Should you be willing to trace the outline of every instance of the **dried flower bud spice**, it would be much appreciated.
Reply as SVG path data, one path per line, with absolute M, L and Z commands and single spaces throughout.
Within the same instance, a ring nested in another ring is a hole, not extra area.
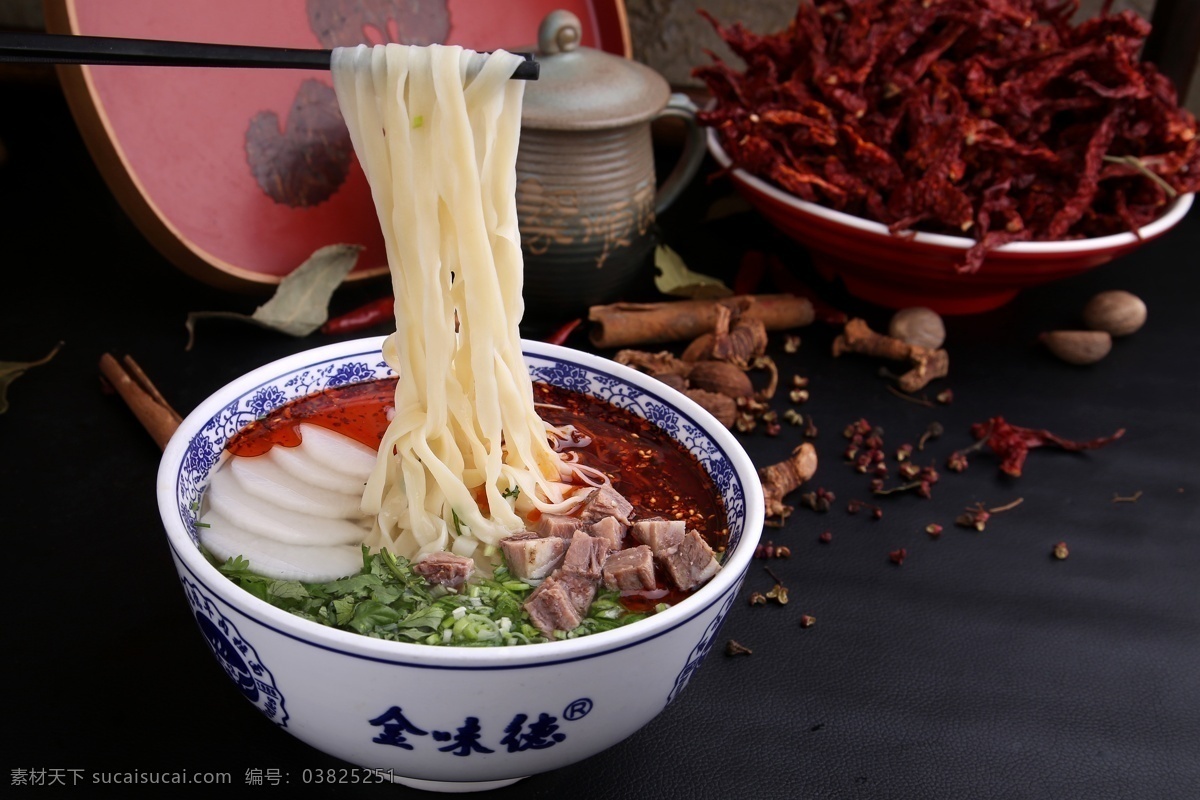
M 1062 560 L 1066 559 L 1069 555 L 1069 551 L 1066 543 L 1059 541 L 1054 547 L 1052 552 L 1055 559 Z
M 882 508 L 867 502 L 857 499 L 851 499 L 848 503 L 847 508 L 847 512 L 851 514 L 855 514 L 864 509 L 869 509 L 871 513 L 870 515 L 873 520 L 878 520 L 882 518 L 883 514 Z
M 906 548 L 900 548 L 889 553 L 889 558 L 891 562 L 897 565 L 902 565 L 908 554 Z
M 784 558 L 790 557 L 790 548 L 783 546 L 776 547 L 770 540 L 765 544 L 761 544 L 756 547 L 754 554 L 754 558 L 759 559 Z
M 973 510 L 969 509 L 965 512 L 956 518 L 956 524 L 962 527 L 974 528 L 978 531 L 982 532 L 985 528 L 991 514 L 985 510 L 981 508 Z
M 956 517 L 956 524 L 965 527 L 974 528 L 978 531 L 982 532 L 993 514 L 1001 513 L 1010 510 L 1023 503 L 1023 498 L 1019 498 L 1007 504 L 989 509 L 985 508 L 982 503 L 978 503 L 974 506 L 966 509 L 964 513 Z
M 943 531 L 943 527 L 939 524 L 935 523 L 931 523 L 925 527 L 925 532 L 931 537 L 937 539 Z
M 725 650 L 726 654 L 730 656 L 741 655 L 748 655 L 752 653 L 751 649 L 730 638 L 727 642 Z
M 800 627 L 806 629 L 811 627 L 815 624 L 816 620 L 815 616 L 806 614 L 801 616 L 800 623 Z
M 801 504 L 814 510 L 820 512 L 826 512 L 830 510 L 832 503 L 836 498 L 834 493 L 819 486 L 815 491 L 806 493 L 801 496 Z
M 856 436 L 864 436 L 872 430 L 871 424 L 864 419 L 860 419 L 849 425 L 843 430 L 844 437 L 848 439 L 852 439 Z

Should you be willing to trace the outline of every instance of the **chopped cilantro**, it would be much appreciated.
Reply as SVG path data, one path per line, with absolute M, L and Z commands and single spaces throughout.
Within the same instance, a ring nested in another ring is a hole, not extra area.
M 537 643 L 548 641 L 532 623 L 521 605 L 534 587 L 511 576 L 505 567 L 498 567 L 492 578 L 477 578 L 456 592 L 431 584 L 411 569 L 410 561 L 384 550 L 373 554 L 363 546 L 363 568 L 356 574 L 325 583 L 305 583 L 267 578 L 253 573 L 249 562 L 238 555 L 216 565 L 227 578 L 260 599 L 310 621 L 380 639 L 437 645 L 490 646 Z M 600 590 L 581 625 L 569 633 L 557 632 L 556 639 L 572 638 L 618 627 L 643 618 L 647 614 L 627 612 L 615 592 Z

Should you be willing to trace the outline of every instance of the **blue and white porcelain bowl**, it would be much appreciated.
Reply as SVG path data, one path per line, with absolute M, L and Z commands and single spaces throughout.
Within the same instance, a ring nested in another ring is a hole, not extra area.
M 723 569 L 694 595 L 662 612 L 628 626 L 575 639 L 531 645 L 490 648 L 439 647 L 378 640 L 309 622 L 261 601 L 223 577 L 198 550 L 195 526 L 197 501 L 227 440 L 245 425 L 283 403 L 326 387 L 391 375 L 381 355 L 382 337 L 342 342 L 305 351 L 263 366 L 221 388 L 189 414 L 164 450 L 156 491 L 168 542 L 186 599 L 202 634 L 238 690 L 278 727 L 325 753 L 420 788 L 449 791 L 487 790 L 585 759 L 627 738 L 677 699 L 716 642 L 722 621 L 735 601 L 764 525 L 764 503 L 757 469 L 731 433 L 695 403 L 652 378 L 602 357 L 528 340 L 522 345 L 533 379 L 600 397 L 657 423 L 698 457 L 722 494 L 729 518 L 730 536 Z

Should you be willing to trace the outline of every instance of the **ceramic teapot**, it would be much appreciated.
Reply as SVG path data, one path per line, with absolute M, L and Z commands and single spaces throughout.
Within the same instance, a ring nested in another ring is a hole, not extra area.
M 582 28 L 578 16 L 560 9 L 547 15 L 540 25 L 536 57 L 540 64 L 540 78 L 525 87 L 521 137 L 518 153 L 516 198 L 525 270 L 526 318 L 535 322 L 579 316 L 590 305 L 614 301 L 649 269 L 649 256 L 656 243 L 652 222 L 671 204 L 694 175 L 704 158 L 703 132 L 695 119 L 696 106 L 683 94 L 673 94 L 665 78 L 646 65 L 579 44 Z M 661 186 L 657 186 L 651 123 L 666 115 L 683 119 L 687 133 L 680 158 Z

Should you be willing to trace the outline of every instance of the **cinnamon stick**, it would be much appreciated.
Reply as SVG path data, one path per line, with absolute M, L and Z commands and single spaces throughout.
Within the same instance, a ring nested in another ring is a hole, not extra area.
M 169 404 L 136 362 L 128 355 L 124 357 L 123 364 L 107 353 L 103 353 L 99 363 L 100 370 L 105 380 L 116 390 L 160 448 L 163 449 L 183 419 Z
M 653 303 L 617 303 L 590 307 L 588 319 L 594 324 L 588 338 L 595 347 L 604 348 L 683 341 L 689 341 L 715 329 L 720 308 L 725 307 L 741 319 L 760 320 L 768 331 L 786 330 L 811 324 L 814 319 L 813 305 L 809 299 L 788 294 L 742 295 L 717 299 L 668 301 Z

